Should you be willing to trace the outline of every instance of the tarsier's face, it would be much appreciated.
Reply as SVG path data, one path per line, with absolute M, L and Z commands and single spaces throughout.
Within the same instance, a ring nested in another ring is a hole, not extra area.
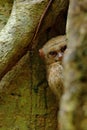
M 65 34 L 64 36 L 60 36 L 53 38 L 46 43 L 43 47 L 43 48 L 39 50 L 40 55 L 43 59 L 44 58 L 45 61 L 47 65 L 49 65 L 53 63 L 58 62 L 61 64 L 64 53 L 67 47 L 67 40 Z

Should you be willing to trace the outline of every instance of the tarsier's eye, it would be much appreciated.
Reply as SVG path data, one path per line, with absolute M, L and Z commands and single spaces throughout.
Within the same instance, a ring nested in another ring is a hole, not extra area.
M 57 54 L 57 52 L 55 51 L 51 51 L 50 50 L 49 55 L 54 56 L 58 55 Z
M 61 52 L 64 52 L 66 50 L 67 46 L 66 45 L 61 48 Z

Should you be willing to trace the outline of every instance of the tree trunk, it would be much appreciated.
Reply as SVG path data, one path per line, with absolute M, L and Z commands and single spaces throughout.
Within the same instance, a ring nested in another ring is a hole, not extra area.
M 69 14 L 68 17 L 67 34 L 69 42 L 68 43 L 68 47 L 70 50 L 70 54 L 66 53 L 64 60 L 65 72 L 65 91 L 61 101 L 60 112 L 60 118 L 61 130 L 86 130 L 87 128 L 87 0 L 82 0 L 84 1 L 78 0 L 70 0 Z

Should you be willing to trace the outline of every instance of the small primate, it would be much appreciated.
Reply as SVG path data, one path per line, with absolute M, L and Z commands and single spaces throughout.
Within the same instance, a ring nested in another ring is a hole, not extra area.
M 44 59 L 46 66 L 47 74 L 47 78 L 49 86 L 53 92 L 57 97 L 58 101 L 59 100 L 62 94 L 64 89 L 63 84 L 64 77 L 63 76 L 63 68 L 62 61 L 64 54 L 65 51 L 67 47 L 67 39 L 65 35 L 61 35 L 63 36 L 58 36 L 54 38 L 53 38 L 46 43 L 39 51 L 40 56 Z

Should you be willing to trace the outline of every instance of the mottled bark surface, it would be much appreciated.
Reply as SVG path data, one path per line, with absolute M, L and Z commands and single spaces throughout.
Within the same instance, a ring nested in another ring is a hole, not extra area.
M 35 45 L 33 50 L 32 51 L 28 50 L 27 46 L 31 43 L 32 37 L 34 36 L 35 30 L 44 11 L 46 7 L 49 0 L 14 0 L 14 2 L 13 9 L 11 6 L 12 10 L 12 11 L 7 23 L 1 31 L 0 34 L 0 78 L 2 78 L 0 82 L 0 130 L 57 130 L 57 115 L 58 105 L 56 101 L 55 97 L 49 88 L 46 79 L 44 65 L 41 60 L 38 54 L 38 51 L 45 42 L 52 37 L 60 34 L 64 34 L 65 32 L 66 16 L 68 4 L 68 0 L 54 0 L 54 1 L 48 10 L 46 14 L 39 30 L 38 35 L 34 42 Z M 62 29 L 62 30 L 59 29 L 60 25 Z
M 69 15 L 68 20 L 67 31 L 69 43 L 68 44 L 69 49 L 71 49 L 71 54 L 66 54 L 64 59 L 65 73 L 65 91 L 61 101 L 60 114 L 60 118 L 61 130 L 86 130 L 87 128 L 87 6 L 87 2 L 86 0 L 80 1 L 82 0 L 70 0 Z
M 0 30 L 5 26 L 10 15 L 12 9 L 13 1 L 14 0 L 0 0 Z

